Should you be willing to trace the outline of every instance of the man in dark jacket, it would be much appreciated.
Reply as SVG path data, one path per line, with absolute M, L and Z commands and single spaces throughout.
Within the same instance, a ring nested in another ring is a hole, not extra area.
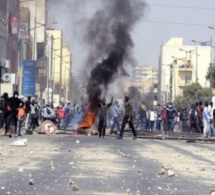
M 11 102 L 9 98 L 8 93 L 4 93 L 3 96 L 3 102 L 4 100 L 3 107 L 4 122 L 5 124 L 5 136 L 8 132 L 9 134 L 10 126 L 10 117 L 12 109 L 11 106 Z M 9 137 L 12 137 L 10 134 Z
M 174 120 L 177 114 L 177 113 L 176 109 L 171 105 L 173 104 L 169 104 L 166 110 L 167 124 L 167 130 L 171 132 L 175 131 L 174 130 Z
M 187 126 L 186 125 L 188 121 L 188 113 L 186 108 L 184 107 L 182 107 L 179 118 L 181 123 L 181 131 L 186 131 Z
M 26 116 L 25 125 L 25 130 L 27 131 L 28 130 L 29 118 L 30 118 L 31 106 L 30 107 L 31 103 L 31 96 L 29 96 L 28 95 L 27 100 L 25 103 L 25 112 Z
M 104 138 L 106 130 L 107 122 L 107 113 L 108 109 L 112 104 L 113 100 L 113 96 L 111 99 L 111 102 L 108 104 L 106 104 L 106 99 L 104 98 L 99 102 L 98 107 L 100 108 L 99 117 L 98 129 L 99 133 L 99 137 L 101 138 L 101 136 Z
M 17 122 L 18 108 L 22 107 L 24 104 L 24 102 L 20 99 L 19 99 L 18 95 L 19 97 L 18 91 L 15 91 L 13 97 L 10 98 L 11 106 L 11 120 L 12 124 L 16 127 L 14 128 L 17 129 Z

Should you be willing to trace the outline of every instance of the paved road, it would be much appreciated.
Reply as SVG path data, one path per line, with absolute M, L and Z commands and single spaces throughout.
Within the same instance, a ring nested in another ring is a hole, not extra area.
M 93 194 L 98 195 L 121 195 L 126 194 L 153 195 L 157 194 L 162 195 L 174 194 L 183 195 L 201 195 L 208 194 L 215 187 L 214 183 L 215 179 L 215 155 L 213 143 L 186 143 L 185 141 L 155 140 L 131 140 L 131 138 L 126 138 L 122 140 L 117 140 L 112 137 L 105 137 L 105 139 L 100 139 L 95 136 L 81 136 L 57 135 L 52 137 L 45 135 L 24 136 L 28 139 L 28 145 L 21 147 L 10 146 L 11 141 L 14 140 L 4 136 L 0 136 L 0 188 L 0 194 L 23 195 L 27 194 L 32 195 L 67 195 L 74 194 L 89 195 Z M 167 176 L 168 170 L 176 175 L 171 177 Z M 73 188 L 76 184 L 80 190 L 74 192 Z M 35 181 L 34 185 L 29 185 L 30 178 Z

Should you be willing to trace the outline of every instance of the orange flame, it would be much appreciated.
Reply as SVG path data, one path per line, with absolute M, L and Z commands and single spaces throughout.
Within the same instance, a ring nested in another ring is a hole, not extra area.
M 92 127 L 96 120 L 96 113 L 92 111 L 88 110 L 84 117 L 83 122 L 80 123 L 78 127 L 78 129 L 87 129 Z

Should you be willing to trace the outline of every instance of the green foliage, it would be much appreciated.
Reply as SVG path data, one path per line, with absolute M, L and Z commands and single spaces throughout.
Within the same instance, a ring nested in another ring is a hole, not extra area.
M 184 100 L 185 102 L 184 97 L 180 96 L 177 96 L 175 99 L 174 103 L 173 103 L 175 107 L 176 109 L 177 107 L 177 109 L 182 107 L 184 104 Z
M 206 79 L 211 83 L 211 87 L 215 88 L 215 68 L 214 64 L 210 64 L 209 68 L 208 69 L 207 76 L 206 74 Z
M 203 100 L 207 100 L 211 98 L 212 96 L 212 92 L 211 88 L 204 88 L 198 83 L 193 83 L 192 85 L 186 86 L 183 92 L 183 96 L 180 96 L 176 97 L 175 102 L 174 100 L 174 104 L 177 108 L 179 105 L 179 107 L 183 106 L 187 103 L 195 103 L 196 101 Z

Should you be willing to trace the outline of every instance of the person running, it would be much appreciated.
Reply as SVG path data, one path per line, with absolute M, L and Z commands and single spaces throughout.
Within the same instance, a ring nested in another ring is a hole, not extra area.
M 138 139 L 137 138 L 136 132 L 134 127 L 132 119 L 133 119 L 133 114 L 132 105 L 129 101 L 129 97 L 127 96 L 124 97 L 125 107 L 125 115 L 124 115 L 121 127 L 120 135 L 116 137 L 118 138 L 116 139 L 122 139 L 123 137 L 124 130 L 126 125 L 126 123 L 128 123 L 130 128 L 131 128 L 132 131 L 134 136 L 133 139 L 134 140 Z
M 98 105 L 99 109 L 100 107 L 99 118 L 98 127 L 99 135 L 100 139 L 101 137 L 104 138 L 105 136 L 107 124 L 107 113 L 108 109 L 112 104 L 113 100 L 113 96 L 111 99 L 111 102 L 108 104 L 106 104 L 106 98 L 104 98 L 101 100 L 100 101 Z

